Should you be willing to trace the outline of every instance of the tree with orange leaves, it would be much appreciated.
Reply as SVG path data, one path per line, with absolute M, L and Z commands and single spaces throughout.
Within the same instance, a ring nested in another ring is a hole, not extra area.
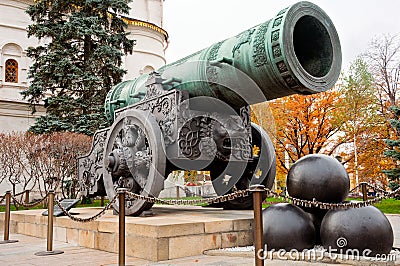
M 390 163 L 383 153 L 385 146 L 384 139 L 388 137 L 388 131 L 386 119 L 380 112 L 381 107 L 380 100 L 377 96 L 373 75 L 369 72 L 367 63 L 361 59 L 357 59 L 352 64 L 348 72 L 343 77 L 342 82 L 339 87 L 341 101 L 338 107 L 337 117 L 338 123 L 342 123 L 342 131 L 353 140 L 345 149 L 343 158 L 345 163 L 347 163 L 347 171 L 354 176 L 354 186 L 364 181 L 369 182 L 379 181 L 380 185 L 386 185 L 386 178 L 382 171 Z
M 276 133 L 274 135 L 276 142 L 276 150 L 278 169 L 286 174 L 291 163 L 308 154 L 323 153 L 328 154 L 332 154 L 337 147 L 348 140 L 345 136 L 340 135 L 341 124 L 336 122 L 336 107 L 340 99 L 336 90 L 332 90 L 327 92 L 306 96 L 298 95 L 294 95 L 279 99 L 270 103 L 275 120 Z

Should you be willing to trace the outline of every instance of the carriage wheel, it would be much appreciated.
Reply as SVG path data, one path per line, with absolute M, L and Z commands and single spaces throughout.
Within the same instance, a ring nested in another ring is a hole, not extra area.
M 243 190 L 248 189 L 251 185 L 260 184 L 264 185 L 267 188 L 271 189 L 273 185 L 276 173 L 276 159 L 274 147 L 267 133 L 259 126 L 253 123 L 251 124 L 252 130 L 252 143 L 260 149 L 258 156 L 254 158 L 253 162 L 248 163 L 241 178 L 239 180 L 232 188 L 229 192 L 224 194 L 228 194 L 238 190 Z M 221 206 L 225 209 L 234 209 L 238 210 L 251 209 L 253 208 L 253 198 L 251 194 L 250 196 L 235 199 L 233 200 L 221 203 Z
M 125 188 L 129 191 L 140 195 L 157 197 L 163 188 L 164 182 L 166 159 L 164 148 L 164 143 L 161 131 L 155 119 L 151 113 L 139 110 L 128 110 L 118 115 L 108 133 L 103 156 L 104 166 L 104 172 L 103 177 L 107 195 L 111 200 L 116 194 L 117 188 Z M 149 203 L 144 200 L 134 200 L 126 200 L 125 211 L 126 215 L 139 215 L 144 211 L 151 208 L 153 204 Z M 118 212 L 118 199 L 113 207 Z

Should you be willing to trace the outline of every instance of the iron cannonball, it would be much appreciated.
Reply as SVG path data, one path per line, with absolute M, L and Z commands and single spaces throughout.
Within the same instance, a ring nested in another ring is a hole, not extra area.
M 368 207 L 357 208 L 353 208 L 345 210 L 330 210 L 325 216 L 321 224 L 320 234 L 323 246 L 327 249 L 338 249 L 338 253 L 342 249 L 344 254 L 345 250 L 358 249 L 360 256 L 364 251 L 368 253 L 367 248 L 372 252 L 364 255 L 369 256 L 374 256 L 378 254 L 387 254 L 391 251 L 394 239 L 393 230 L 390 223 L 385 215 L 380 210 L 373 206 L 366 206 Z
M 338 203 L 344 201 L 349 193 L 350 183 L 348 175 L 342 164 L 336 159 L 327 155 L 317 154 L 312 154 L 299 159 L 290 169 L 287 178 L 287 189 L 290 196 L 297 198 L 308 200 L 314 200 L 330 203 Z
M 263 215 L 263 246 L 267 245 L 267 250 L 276 249 L 274 250 L 284 249 L 288 251 L 292 249 L 295 249 L 300 251 L 306 249 L 313 248 L 315 243 L 315 228 L 309 216 L 300 208 L 291 204 L 285 203 L 278 203 L 263 210 L 262 217 Z
M 320 231 L 321 224 L 324 217 L 328 210 L 315 207 L 309 207 L 311 208 L 305 207 L 299 207 L 302 209 L 308 214 L 312 222 L 313 222 L 316 233 L 316 245 L 320 245 L 321 244 Z

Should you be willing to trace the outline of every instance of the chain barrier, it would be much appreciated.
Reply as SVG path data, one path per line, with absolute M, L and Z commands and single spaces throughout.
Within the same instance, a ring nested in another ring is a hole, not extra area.
M 367 184 L 367 187 L 369 187 L 375 190 L 376 191 L 383 193 L 385 195 L 389 194 L 391 193 L 375 185 Z
M 90 217 L 84 218 L 78 217 L 71 214 L 64 208 L 58 199 L 55 199 L 55 201 L 58 206 L 64 214 L 68 216 L 73 221 L 85 223 L 93 221 L 99 218 L 104 215 L 107 210 L 111 208 L 112 204 L 115 203 L 116 200 L 118 196 L 118 194 L 116 194 L 112 200 L 98 213 Z
M 251 190 L 247 189 L 245 190 L 239 190 L 235 192 L 228 194 L 215 197 L 211 198 L 196 199 L 190 200 L 179 199 L 175 200 L 164 200 L 159 198 L 148 196 L 141 195 L 134 193 L 130 192 L 126 192 L 127 196 L 127 200 L 131 200 L 133 199 L 140 200 L 144 200 L 150 203 L 155 203 L 171 205 L 187 205 L 208 204 L 224 202 L 236 199 L 237 198 L 245 197 L 250 195 L 250 191 Z
M 0 204 L 3 202 L 6 196 L 4 195 L 5 196 L 0 196 Z
M 374 189 L 374 190 L 384 194 L 385 195 L 389 194 L 390 192 L 387 191 L 375 185 L 372 185 L 367 183 L 366 186 L 370 188 Z M 358 185 L 354 187 L 354 188 L 349 191 L 349 193 L 353 193 L 354 192 L 358 189 L 361 189 L 361 184 L 358 184 Z
M 24 191 L 11 195 L 14 197 L 20 196 L 21 195 L 25 193 L 25 191 Z
M 48 192 L 43 198 L 39 200 L 32 203 L 28 203 L 28 204 L 22 202 L 17 199 L 16 196 L 12 195 L 11 196 L 13 200 L 13 202 L 20 206 L 27 207 L 27 208 L 31 208 L 37 206 L 43 202 L 44 200 L 48 198 L 49 194 Z
M 349 194 L 354 192 L 355 191 L 360 188 L 360 184 L 358 184 L 358 185 L 354 187 L 354 188 L 349 191 Z
M 400 188 L 399 188 L 392 192 L 388 192 L 369 184 L 367 186 L 378 190 L 382 190 L 383 196 L 376 197 L 373 199 L 365 201 L 338 203 L 328 203 L 317 201 L 316 199 L 310 200 L 305 200 L 296 198 L 275 192 L 267 188 L 264 188 L 265 192 L 271 195 L 275 198 L 278 198 L 285 202 L 304 207 L 313 207 L 330 210 L 341 209 L 358 208 L 372 205 L 382 201 L 382 199 L 394 197 L 395 195 L 400 193 Z M 246 189 L 244 190 L 239 190 L 229 194 L 208 198 L 187 200 L 183 199 L 176 199 L 166 200 L 150 196 L 141 195 L 131 192 L 126 192 L 127 200 L 144 200 L 150 203 L 154 203 L 170 205 L 187 205 L 210 204 L 225 202 L 239 198 L 250 196 L 250 189 Z M 69 213 L 62 205 L 58 199 L 55 199 L 55 201 L 63 213 L 74 221 L 81 222 L 91 222 L 101 217 L 116 201 L 118 194 L 116 194 L 112 200 L 98 213 L 88 218 L 83 218 L 77 217 Z M 13 194 L 12 199 L 19 205 L 30 208 L 38 205 L 48 197 L 49 193 L 48 193 L 40 200 L 30 204 L 26 204 L 17 200 Z M 0 203 L 5 199 L 5 195 L 0 197 L 1 198 Z M 356 189 L 356 186 L 352 191 Z
M 308 200 L 304 200 L 285 195 L 279 194 L 269 189 L 265 188 L 265 192 L 272 194 L 275 198 L 279 198 L 287 203 L 291 203 L 298 206 L 307 207 L 314 207 L 322 209 L 326 209 L 330 210 L 341 209 L 357 208 L 369 206 L 382 201 L 382 199 L 388 198 L 392 197 L 400 192 L 400 188 L 399 188 L 392 192 L 387 192 L 386 196 L 380 196 L 370 200 L 364 201 L 355 202 L 337 203 L 327 203 L 318 201 L 314 199 L 312 201 Z
M 312 200 L 305 200 L 296 198 L 286 195 L 279 194 L 265 187 L 265 192 L 272 195 L 275 198 L 279 198 L 285 202 L 294 204 L 294 205 L 306 207 L 313 207 L 330 210 L 341 209 L 358 208 L 372 205 L 382 201 L 382 199 L 388 198 L 392 197 L 400 192 L 400 188 L 392 192 L 386 192 L 386 196 L 380 196 L 370 200 L 364 201 L 355 202 L 335 203 L 327 203 L 318 201 L 314 199 Z M 144 200 L 150 203 L 155 203 L 171 205 L 190 205 L 205 204 L 218 203 L 236 199 L 236 198 L 245 197 L 250 195 L 250 189 L 241 190 L 228 194 L 211 198 L 188 200 L 181 199 L 173 200 L 164 200 L 159 198 L 148 196 L 140 195 L 130 192 L 126 192 L 127 196 L 128 196 L 127 200 L 131 200 L 133 199 L 140 200 Z

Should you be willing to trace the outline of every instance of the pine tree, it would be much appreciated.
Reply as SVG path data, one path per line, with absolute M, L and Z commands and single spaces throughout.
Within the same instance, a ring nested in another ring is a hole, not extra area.
M 385 140 L 385 143 L 389 146 L 389 150 L 387 150 L 383 153 L 387 156 L 392 158 L 395 162 L 399 162 L 400 160 L 400 139 L 397 137 L 400 136 L 400 107 L 396 106 L 391 106 L 390 108 L 394 115 L 394 119 L 390 119 L 390 123 L 394 129 L 396 133 L 397 139 L 394 140 L 392 139 Z M 396 188 L 396 184 L 398 187 L 398 184 L 400 180 L 400 171 L 399 164 L 397 163 L 395 168 L 388 170 L 384 170 L 384 172 L 392 182 L 391 181 L 391 185 L 392 189 Z
M 120 82 L 126 71 L 121 68 L 123 54 L 132 53 L 133 41 L 129 40 L 125 31 L 127 25 L 121 18 L 119 14 L 127 14 L 129 10 L 129 0 L 37 0 L 26 10 L 34 23 L 28 27 L 28 37 L 36 37 L 42 45 L 28 48 L 27 54 L 34 61 L 28 75 L 31 81 L 30 87 L 21 93 L 30 104 L 33 112 L 35 112 L 35 105 L 43 103 L 46 108 L 46 115 L 40 117 L 29 130 L 38 133 L 47 133 L 57 131 L 70 131 L 91 135 L 99 128 L 107 126 L 107 121 L 103 113 L 103 106 L 106 94 L 114 85 Z

